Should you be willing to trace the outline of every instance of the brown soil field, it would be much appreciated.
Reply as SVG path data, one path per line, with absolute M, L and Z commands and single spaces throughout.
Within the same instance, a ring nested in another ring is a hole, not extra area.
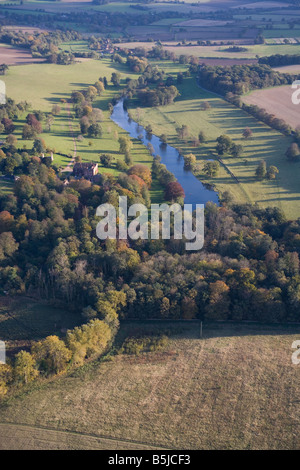
M 243 8 L 248 9 L 269 9 L 267 10 L 278 8 L 286 8 L 293 5 L 291 5 L 291 4 L 279 2 L 273 2 L 269 1 L 267 2 L 261 2 L 253 3 L 243 4 Z M 238 8 L 241 6 L 239 5 L 231 8 Z
M 292 65 L 280 67 L 276 67 L 273 69 L 282 73 L 299 74 L 300 74 L 300 64 L 296 65 Z
M 230 21 L 223 21 L 211 20 L 197 19 L 193 19 L 195 20 L 190 20 L 177 23 L 174 23 L 173 27 L 174 26 L 187 27 L 191 26 L 192 28 L 193 26 L 200 27 L 221 26 L 234 22 Z
M 201 58 L 199 63 L 214 66 L 225 66 L 240 65 L 244 65 L 257 63 L 257 59 L 221 59 L 205 58 Z
M 47 31 L 47 29 L 42 29 L 38 27 L 21 26 L 17 25 L 12 25 L 14 26 L 5 26 L 4 25 L 3 30 L 8 31 L 14 31 L 18 32 L 20 31 L 24 33 L 28 33 L 31 34 L 35 32 L 39 32 L 39 33 Z
M 8 65 L 16 65 L 27 64 L 31 63 L 44 62 L 44 59 L 40 58 L 32 58 L 31 53 L 25 50 L 6 46 L 7 45 L 0 45 L 0 63 L 2 64 L 4 63 Z
M 298 105 L 293 104 L 292 99 L 292 95 L 295 90 L 289 86 L 276 87 L 268 89 L 255 91 L 244 97 L 243 96 L 243 101 L 248 104 L 256 105 L 266 110 L 268 113 L 273 114 L 287 122 L 293 129 L 300 125 L 300 104 Z

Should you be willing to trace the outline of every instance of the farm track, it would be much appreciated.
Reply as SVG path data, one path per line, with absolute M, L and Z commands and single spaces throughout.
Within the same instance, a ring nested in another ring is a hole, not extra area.
M 123 449 L 128 450 L 167 449 L 163 447 L 147 443 L 126 439 L 121 440 L 117 438 L 101 435 L 97 435 L 65 430 L 58 430 L 54 428 L 39 426 L 33 426 L 25 424 L 13 423 L 0 423 L 0 450 L 9 450 L 13 449 L 24 450 L 36 448 L 37 444 L 40 450 L 45 449 L 50 449 L 58 446 L 63 449 L 75 449 L 74 444 L 81 449 L 86 449 L 119 450 Z

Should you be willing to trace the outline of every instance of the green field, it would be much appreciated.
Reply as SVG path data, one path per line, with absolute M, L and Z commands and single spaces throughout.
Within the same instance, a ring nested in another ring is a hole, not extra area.
M 64 43 L 61 44 L 60 47 L 63 51 L 75 53 L 80 53 L 91 52 L 89 48 L 88 47 L 88 42 L 83 40 L 81 41 L 71 41 Z
M 8 180 L 1 178 L 0 179 L 0 191 L 1 191 L 5 194 L 7 194 L 11 192 L 13 188 L 13 184 L 14 185 L 13 181 Z
M 247 51 L 241 52 L 227 52 L 228 46 L 215 45 L 211 46 L 200 46 L 192 41 L 190 45 L 178 45 L 178 42 L 167 41 L 163 42 L 163 47 L 177 56 L 184 55 L 192 55 L 201 58 L 213 58 L 236 59 L 254 59 L 258 56 L 259 57 L 268 56 L 276 54 L 285 54 L 290 55 L 297 54 L 300 48 L 299 44 L 274 44 L 272 41 L 272 44 L 256 45 L 246 45 Z M 149 42 L 132 42 L 130 43 L 126 43 L 120 44 L 120 47 L 129 48 L 143 47 L 150 50 L 153 46 L 153 43 Z
M 262 207 L 275 206 L 282 208 L 289 218 L 294 219 L 300 216 L 300 201 L 299 186 L 300 168 L 299 164 L 292 166 L 287 163 L 284 153 L 293 140 L 259 122 L 248 114 L 224 101 L 216 95 L 202 90 L 197 86 L 194 78 L 190 78 L 179 87 L 181 95 L 172 105 L 156 108 L 147 108 L 144 112 L 142 118 L 142 125 L 152 124 L 154 134 L 159 135 L 165 133 L 169 138 L 168 142 L 178 148 L 182 148 L 184 153 L 194 153 L 197 157 L 199 169 L 198 173 L 201 180 L 205 179 L 201 169 L 205 161 L 216 157 L 215 149 L 217 137 L 223 134 L 227 134 L 238 144 L 244 146 L 244 153 L 240 158 L 222 157 L 226 166 L 236 176 L 240 183 L 236 183 L 225 168 L 221 166 L 219 175 L 210 181 L 222 192 L 228 189 L 234 196 L 236 201 L 241 202 L 259 203 Z M 203 146 L 195 148 L 188 142 L 179 141 L 176 134 L 176 128 L 184 124 L 188 125 L 191 136 L 197 136 L 200 130 L 204 131 L 207 141 Z M 258 182 L 255 177 L 255 171 L 258 164 L 263 158 L 268 164 L 278 166 L 279 172 L 278 180 Z M 241 136 L 245 127 L 250 127 L 253 132 L 253 138 L 246 140 Z M 202 101 L 208 101 L 212 108 L 207 111 L 200 110 Z
M 268 44 L 262 45 L 246 45 L 247 51 L 243 52 L 230 52 L 226 51 L 227 46 L 196 46 L 198 45 L 190 46 L 169 46 L 169 43 L 164 47 L 178 55 L 184 54 L 189 55 L 194 55 L 199 57 L 208 58 L 253 58 L 273 55 L 276 54 L 286 54 L 291 55 L 299 53 L 299 44 L 270 45 Z
M 204 324 L 203 339 L 199 339 L 199 326 L 198 322 L 180 323 L 160 322 L 156 324 L 127 323 L 120 328 L 123 337 L 137 328 L 145 334 L 157 329 L 170 331 L 169 344 L 164 351 L 143 353 L 139 356 L 116 355 L 113 360 L 91 363 L 71 374 L 43 384 L 36 383 L 18 397 L 12 398 L 0 408 L 0 448 L 18 449 L 39 448 L 43 449 L 60 448 L 68 449 L 77 448 L 135 449 L 146 448 L 191 449 L 296 449 L 299 445 L 297 425 L 299 396 L 297 366 L 291 363 L 291 343 L 299 337 L 299 327 L 226 324 Z

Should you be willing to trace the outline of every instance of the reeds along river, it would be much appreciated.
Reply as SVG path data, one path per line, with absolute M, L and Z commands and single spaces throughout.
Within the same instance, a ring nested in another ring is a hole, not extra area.
M 216 191 L 206 188 L 203 183 L 194 176 L 192 172 L 184 169 L 184 160 L 177 150 L 173 147 L 167 144 L 162 145 L 159 138 L 156 135 L 148 136 L 144 128 L 130 118 L 123 105 L 123 98 L 116 103 L 110 118 L 120 127 L 129 133 L 132 138 L 139 138 L 146 147 L 150 142 L 153 147 L 155 155 L 159 155 L 161 158 L 161 163 L 165 164 L 168 170 L 174 174 L 176 178 L 183 188 L 185 192 L 185 204 L 193 204 L 193 210 L 196 204 L 205 204 L 210 201 L 219 205 L 218 194 Z

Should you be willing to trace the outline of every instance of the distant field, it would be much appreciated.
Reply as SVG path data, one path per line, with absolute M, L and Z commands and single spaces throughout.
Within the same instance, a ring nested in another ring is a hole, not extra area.
M 0 44 L 0 64 L 14 65 L 27 64 L 33 63 L 44 62 L 44 59 L 40 58 L 33 58 L 30 52 L 22 49 L 15 48 L 5 44 Z
M 181 22 L 180 23 L 180 27 L 190 27 L 197 26 L 202 27 L 221 26 L 232 23 L 232 21 L 228 21 L 211 20 L 199 19 L 195 19 L 193 20 L 189 20 Z M 174 23 L 174 27 L 175 26 L 178 24 Z
M 94 10 L 108 12 L 113 12 L 132 13 L 136 14 L 139 11 L 140 14 L 144 14 L 142 10 L 137 10 L 133 8 L 131 8 L 129 3 L 125 2 L 114 2 L 103 5 L 94 5 L 92 1 L 87 0 L 73 1 L 46 2 L 42 1 L 40 2 L 36 2 L 32 1 L 26 2 L 22 5 L 9 6 L 9 8 L 14 10 L 16 13 L 24 11 L 29 11 L 35 15 L 36 9 L 43 9 L 43 11 L 50 13 L 54 13 L 58 12 L 61 13 L 73 11 L 79 11 Z
M 24 33 L 29 33 L 31 34 L 35 32 L 44 32 L 48 30 L 37 27 L 32 27 L 24 26 L 14 25 L 12 26 L 3 26 L 2 29 L 6 31 L 21 31 Z
M 280 67 L 276 67 L 273 69 L 282 73 L 289 73 L 293 75 L 294 74 L 300 74 L 300 64 L 296 65 L 293 65 Z
M 0 449 L 26 449 L 30 448 L 49 449 L 57 447 L 66 449 L 83 448 L 126 449 L 150 448 L 188 449 L 297 449 L 299 445 L 298 429 L 299 411 L 298 367 L 291 363 L 292 341 L 299 339 L 300 327 L 227 324 L 204 324 L 204 338 L 199 340 L 199 326 L 198 322 L 184 323 L 159 322 L 158 324 L 129 323 L 122 326 L 121 331 L 123 335 L 139 327 L 146 334 L 156 327 L 163 331 L 166 327 L 172 331 L 169 344 L 164 352 L 145 353 L 140 356 L 116 356 L 113 361 L 90 364 L 69 376 L 59 378 L 51 383 L 32 387 L 32 391 L 9 401 L 7 406 L 0 408 Z
M 211 58 L 240 59 L 255 59 L 257 55 L 260 57 L 273 55 L 276 54 L 287 54 L 289 55 L 296 54 L 299 49 L 299 45 L 290 44 L 254 45 L 246 45 L 247 51 L 243 52 L 230 52 L 225 50 L 229 46 L 222 46 L 218 45 L 214 46 L 199 46 L 195 44 L 189 45 L 183 45 L 177 46 L 178 42 L 173 42 L 167 41 L 163 43 L 163 47 L 169 51 L 174 52 L 177 56 L 184 55 L 192 55 L 203 58 Z M 127 48 L 143 47 L 150 50 L 154 44 L 150 42 L 132 42 L 130 43 L 123 43 L 119 45 L 120 47 Z
M 292 6 L 294 5 L 282 2 L 263 1 L 261 2 L 251 2 L 244 4 L 243 3 L 243 8 L 250 9 L 270 9 L 275 8 L 273 9 L 283 8 L 287 8 L 288 6 Z M 240 6 L 237 6 L 233 8 L 237 8 Z
M 243 101 L 248 104 L 256 105 L 265 109 L 268 113 L 273 114 L 277 117 L 286 121 L 294 129 L 298 126 L 300 126 L 300 105 L 293 104 L 292 99 L 292 95 L 295 90 L 288 86 L 277 87 L 260 90 L 256 90 L 243 97 Z
M 83 40 L 84 41 L 72 41 L 64 43 L 62 43 L 59 48 L 65 51 L 74 53 L 91 52 L 88 47 L 88 42 Z

